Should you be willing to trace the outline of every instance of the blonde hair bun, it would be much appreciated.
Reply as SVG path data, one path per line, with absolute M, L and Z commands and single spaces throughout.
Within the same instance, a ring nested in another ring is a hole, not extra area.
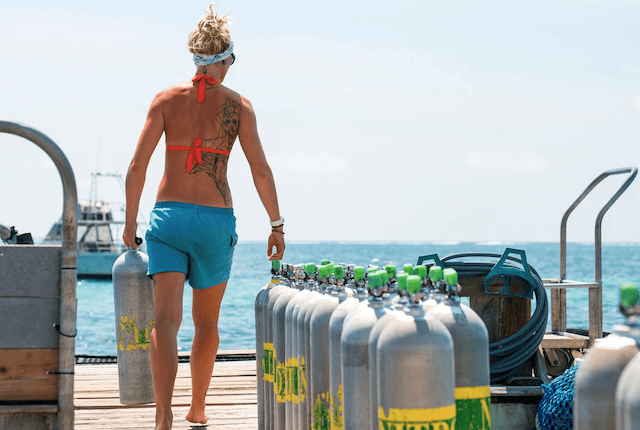
M 222 16 L 218 16 L 213 9 L 213 5 L 210 5 L 205 11 L 205 15 L 200 17 L 199 21 L 196 27 L 189 36 L 188 45 L 189 51 L 194 54 L 203 55 L 213 55 L 221 53 L 225 51 L 229 48 L 231 39 L 229 28 L 232 20 L 226 15 Z

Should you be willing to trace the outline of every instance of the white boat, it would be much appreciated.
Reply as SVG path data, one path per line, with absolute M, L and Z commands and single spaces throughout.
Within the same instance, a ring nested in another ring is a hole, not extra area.
M 78 230 L 77 234 L 78 240 L 78 277 L 110 278 L 113 265 L 115 261 L 126 249 L 120 238 L 122 233 L 124 221 L 114 219 L 111 203 L 96 199 L 97 189 L 97 177 L 102 176 L 117 178 L 122 189 L 124 186 L 121 175 L 117 174 L 92 173 L 91 198 L 87 201 L 79 201 L 78 208 Z M 45 245 L 60 244 L 62 239 L 62 220 L 60 219 L 52 227 L 41 244 Z

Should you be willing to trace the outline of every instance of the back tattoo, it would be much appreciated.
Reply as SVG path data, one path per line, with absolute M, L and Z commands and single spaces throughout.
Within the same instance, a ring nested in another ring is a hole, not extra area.
M 226 101 L 218 109 L 214 120 L 220 125 L 220 130 L 218 136 L 213 139 L 205 139 L 201 147 L 208 148 L 230 151 L 235 141 L 238 134 L 241 111 L 241 105 L 227 97 Z M 223 198 L 226 207 L 231 207 L 231 197 L 226 174 L 227 167 L 228 155 L 208 152 L 202 152 L 202 165 L 198 164 L 194 165 L 189 173 L 194 174 L 200 172 L 205 172 L 209 177 L 213 179 L 218 190 Z

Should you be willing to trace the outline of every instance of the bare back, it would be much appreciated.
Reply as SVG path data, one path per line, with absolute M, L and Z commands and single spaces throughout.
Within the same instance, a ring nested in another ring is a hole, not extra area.
M 196 139 L 201 138 L 200 148 L 231 151 L 239 132 L 242 103 L 240 95 L 219 84 L 213 85 L 207 84 L 206 97 L 201 103 L 197 102 L 198 85 L 191 82 L 187 82 L 172 87 L 159 94 L 167 146 L 193 147 Z M 187 172 L 187 162 L 190 150 L 167 150 L 165 158 L 165 171 L 158 190 L 157 201 L 178 201 L 201 205 L 229 208 L 233 207 L 232 199 L 227 179 L 227 168 L 229 155 L 204 151 L 200 152 L 202 164 L 195 162 Z

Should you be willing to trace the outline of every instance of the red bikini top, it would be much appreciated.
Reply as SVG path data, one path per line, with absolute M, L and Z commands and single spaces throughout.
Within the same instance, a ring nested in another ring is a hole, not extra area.
M 198 81 L 198 103 L 204 102 L 205 94 L 206 83 L 214 85 L 218 82 L 215 78 L 202 74 L 203 75 L 198 75 L 192 79 L 192 83 Z
M 197 137 L 194 141 L 194 147 L 176 146 L 167 146 L 166 149 L 169 150 L 190 150 L 186 163 L 187 172 L 190 172 L 194 164 L 202 164 L 202 152 L 208 152 L 229 155 L 230 151 L 208 148 L 201 148 L 201 138 Z

